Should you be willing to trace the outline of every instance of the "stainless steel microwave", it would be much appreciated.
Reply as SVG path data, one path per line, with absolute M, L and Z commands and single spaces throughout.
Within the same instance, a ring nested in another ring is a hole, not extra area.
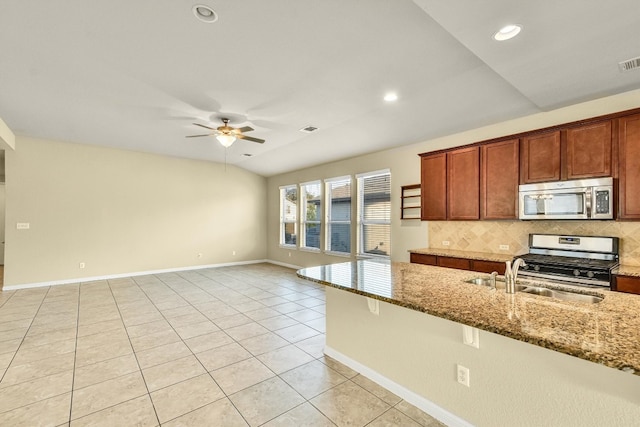
M 519 218 L 525 220 L 537 220 L 578 219 L 586 220 L 595 219 L 601 220 L 608 219 L 613 219 L 613 181 L 612 177 L 602 178 L 552 182 L 544 183 L 519 185 Z

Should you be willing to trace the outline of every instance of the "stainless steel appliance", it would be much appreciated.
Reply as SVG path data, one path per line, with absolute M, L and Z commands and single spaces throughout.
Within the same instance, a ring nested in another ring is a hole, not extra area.
M 518 257 L 523 259 L 527 265 L 520 268 L 519 276 L 523 278 L 549 280 L 567 282 L 578 285 L 589 286 L 610 287 L 612 276 L 611 272 L 618 264 L 619 255 L 618 250 L 619 238 L 613 237 L 575 236 L 544 234 L 529 234 L 529 253 Z
M 612 177 L 602 178 L 554 182 L 519 185 L 519 218 L 525 220 L 570 219 L 580 219 L 584 220 L 593 219 L 613 219 L 613 181 Z

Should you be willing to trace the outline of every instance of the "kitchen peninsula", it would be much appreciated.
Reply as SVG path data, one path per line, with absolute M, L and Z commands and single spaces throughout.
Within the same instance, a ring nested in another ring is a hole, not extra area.
M 358 370 L 450 425 L 634 425 L 640 416 L 640 297 L 601 290 L 593 291 L 605 297 L 597 304 L 564 301 L 521 293 L 509 296 L 506 292 L 464 282 L 482 273 L 406 263 L 392 263 L 364 260 L 356 262 L 300 269 L 298 276 L 327 285 L 327 354 Z M 478 328 L 478 348 L 463 344 L 463 325 Z M 456 383 L 456 364 L 470 369 L 470 388 Z

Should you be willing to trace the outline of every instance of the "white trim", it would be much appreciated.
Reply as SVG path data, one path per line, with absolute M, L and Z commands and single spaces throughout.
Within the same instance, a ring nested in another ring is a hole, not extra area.
M 321 249 L 313 247 L 301 246 L 300 249 L 301 252 L 320 253 L 321 253 Z
M 285 244 L 279 244 L 279 246 L 281 249 L 298 250 L 298 249 L 297 245 Z
M 353 255 L 349 252 L 345 252 L 333 251 L 328 250 L 324 252 L 327 255 L 344 257 L 349 258 Z
M 351 175 L 344 175 L 344 176 L 325 179 L 324 180 L 325 184 L 327 184 L 340 181 L 345 181 L 349 180 L 350 181 L 353 179 Z
M 272 262 L 265 259 L 260 260 L 255 260 L 215 264 L 203 265 L 183 267 L 164 269 L 145 271 L 98 276 L 43 282 L 4 286 L 1 291 L 25 289 L 41 287 L 62 285 L 103 280 L 140 276 L 154 274 L 158 274 L 175 272 L 213 268 L 217 268 L 231 266 Z
M 304 267 L 285 263 L 273 260 L 265 260 L 265 262 L 269 262 L 268 263 L 280 266 L 297 270 L 304 268 Z
M 448 426 L 455 427 L 474 427 L 471 423 L 455 415 L 422 396 L 391 380 L 368 367 L 356 361 L 328 346 L 325 345 L 324 354 L 336 360 L 372 380 L 376 383 L 390 391 Z
M 360 173 L 355 175 L 356 179 L 371 177 L 389 174 L 390 176 L 391 172 L 390 169 L 383 169 L 381 170 L 380 170 L 369 172 Z

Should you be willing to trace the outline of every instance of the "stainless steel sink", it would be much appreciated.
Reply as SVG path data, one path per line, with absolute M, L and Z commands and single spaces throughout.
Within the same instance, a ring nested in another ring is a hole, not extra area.
M 524 285 L 516 285 L 516 292 L 520 292 L 554 298 L 566 301 L 594 303 L 598 303 L 602 301 L 603 297 L 567 291 L 558 290 L 541 287 Z
M 489 278 L 477 277 L 479 278 L 475 278 L 465 281 L 467 283 L 479 285 L 484 286 L 492 286 L 491 279 Z

